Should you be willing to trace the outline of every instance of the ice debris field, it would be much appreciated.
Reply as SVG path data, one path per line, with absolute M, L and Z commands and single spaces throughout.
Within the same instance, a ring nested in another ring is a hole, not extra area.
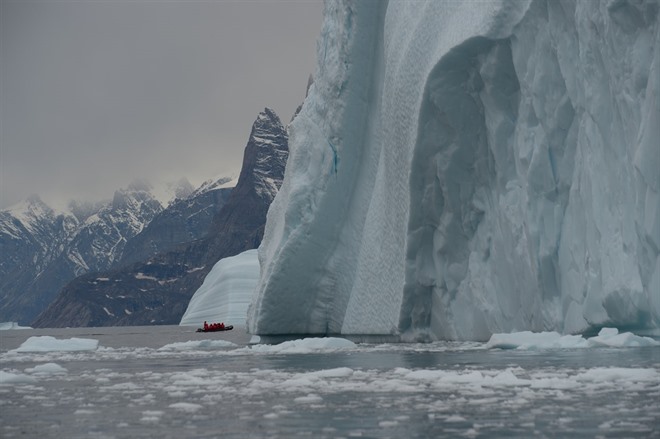
M 659 341 L 606 328 L 596 337 L 565 336 L 555 333 L 535 333 L 494 334 L 488 343 L 466 342 L 441 342 L 425 344 L 357 344 L 342 338 L 311 338 L 294 340 L 275 345 L 240 345 L 226 340 L 208 339 L 171 343 L 156 347 L 105 348 L 95 339 L 30 337 L 21 346 L 0 354 L 0 436 L 9 437 L 21 436 L 19 431 L 52 432 L 69 437 L 86 437 L 95 432 L 115 432 L 108 437 L 151 437 L 156 427 L 163 437 L 195 437 L 195 433 L 233 435 L 290 437 L 303 431 L 314 431 L 317 437 L 339 437 L 369 435 L 380 437 L 477 436 L 484 434 L 505 434 L 511 437 L 523 437 L 535 428 L 551 428 L 558 433 L 580 437 L 576 424 L 593 423 L 590 432 L 624 432 L 647 436 L 657 433 L 660 420 L 660 363 L 658 359 L 605 367 L 598 359 L 590 363 L 581 352 L 589 352 L 589 357 L 613 354 L 620 361 L 617 351 L 643 356 L 658 351 Z M 43 414 L 20 422 L 26 410 Z M 64 427 L 58 420 L 70 419 Z M 572 355 L 580 355 L 579 360 L 571 361 Z

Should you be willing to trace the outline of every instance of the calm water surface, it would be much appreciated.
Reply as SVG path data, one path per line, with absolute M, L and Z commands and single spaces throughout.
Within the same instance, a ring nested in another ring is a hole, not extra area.
M 359 345 L 355 348 L 292 354 L 276 350 L 261 352 L 247 346 L 250 337 L 242 331 L 197 335 L 191 328 L 173 327 L 87 328 L 60 330 L 21 330 L 0 332 L 0 370 L 5 378 L 0 384 L 0 438 L 211 438 L 370 437 L 377 438 L 478 437 L 619 438 L 660 437 L 660 348 L 586 349 L 531 351 L 485 350 L 480 343 L 456 343 Z M 99 339 L 100 346 L 96 351 L 80 352 L 12 353 L 31 335 L 51 335 L 61 339 L 76 337 Z M 177 342 L 212 340 L 232 341 L 234 346 L 172 345 Z

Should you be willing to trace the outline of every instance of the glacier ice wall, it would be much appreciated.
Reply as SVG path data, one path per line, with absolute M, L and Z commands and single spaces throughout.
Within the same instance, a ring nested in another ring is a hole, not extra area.
M 525 330 L 552 330 L 575 333 L 602 327 L 651 328 L 660 326 L 660 71 L 660 31 L 657 1 L 619 1 L 588 2 L 535 0 L 510 2 L 398 1 L 328 1 L 318 48 L 316 79 L 301 112 L 291 126 L 290 156 L 284 183 L 269 212 L 264 240 L 260 249 L 261 277 L 249 313 L 249 331 L 261 334 L 296 333 L 399 334 L 448 339 L 487 339 L 491 333 Z

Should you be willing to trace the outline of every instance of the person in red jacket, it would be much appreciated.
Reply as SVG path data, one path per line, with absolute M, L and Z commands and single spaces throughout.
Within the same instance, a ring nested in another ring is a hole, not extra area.
M 209 326 L 207 322 L 207 321 L 204 321 L 204 329 L 206 332 L 209 328 Z

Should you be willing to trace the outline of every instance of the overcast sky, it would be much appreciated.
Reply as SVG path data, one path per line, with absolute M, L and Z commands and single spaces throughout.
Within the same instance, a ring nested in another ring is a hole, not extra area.
M 62 206 L 68 199 L 105 199 L 137 177 L 159 180 L 174 180 L 185 176 L 195 185 L 213 176 L 238 173 L 252 122 L 264 107 L 272 107 L 286 124 L 304 96 L 309 74 L 314 72 L 316 41 L 321 26 L 322 6 L 319 0 L 264 1 L 124 0 L 50 1 L 0 0 L 0 208 L 4 208 L 35 192 L 46 201 Z

